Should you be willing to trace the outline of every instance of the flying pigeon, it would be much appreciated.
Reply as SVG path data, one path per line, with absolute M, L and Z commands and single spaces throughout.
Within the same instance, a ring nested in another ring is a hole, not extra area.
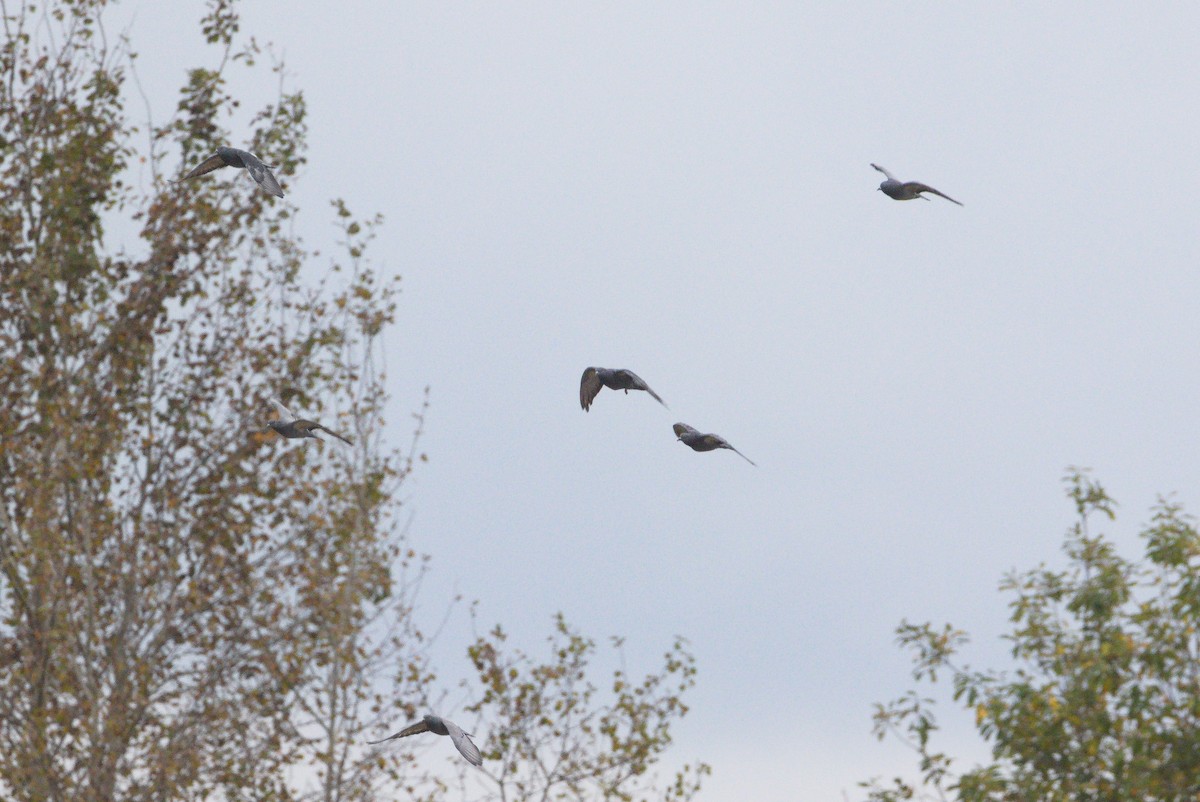
M 587 412 L 598 394 L 604 385 L 614 390 L 623 390 L 627 393 L 631 390 L 639 390 L 647 392 L 666 408 L 665 402 L 639 377 L 631 371 L 624 369 L 612 369 L 592 367 L 587 367 L 583 373 L 580 388 L 580 397 L 581 407 Z
M 270 169 L 255 155 L 243 150 L 223 146 L 217 148 L 216 154 L 208 158 L 182 178 L 181 181 L 192 179 L 227 166 L 247 169 L 256 182 L 267 192 L 278 197 L 283 198 L 282 189 Z
M 715 434 L 703 433 L 684 423 L 675 423 L 673 427 L 678 439 L 695 451 L 704 452 L 719 449 L 729 449 L 741 456 L 753 465 L 757 465 L 755 463 L 731 445 L 723 438 Z
M 368 746 L 391 740 L 425 732 L 432 732 L 439 735 L 449 735 L 456 748 L 469 763 L 476 766 L 482 765 L 482 759 L 480 751 L 470 739 L 470 735 L 448 720 L 432 715 L 425 715 L 423 720 L 407 727 L 387 738 L 376 741 L 368 742 Z
M 315 435 L 315 430 L 324 431 L 351 446 L 352 441 L 314 421 L 302 419 L 292 413 L 278 399 L 273 399 L 272 402 L 282 416 L 281 420 L 268 421 L 268 426 L 282 436 L 291 439 L 311 437 L 319 440 L 323 439 Z
M 900 182 L 886 169 L 873 163 L 872 167 L 886 176 L 886 180 L 881 183 L 878 189 L 890 197 L 897 200 L 908 200 L 916 198 L 929 199 L 923 197 L 920 193 L 930 192 L 963 207 L 962 203 L 925 184 L 913 181 L 907 182 Z

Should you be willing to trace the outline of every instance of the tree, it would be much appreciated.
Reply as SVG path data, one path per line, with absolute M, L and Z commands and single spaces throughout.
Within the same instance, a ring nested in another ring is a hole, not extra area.
M 1038 569 L 1008 576 L 1000 587 L 1011 594 L 1012 652 L 1017 667 L 1009 671 L 972 671 L 955 656 L 968 637 L 951 626 L 900 624 L 897 640 L 914 653 L 914 679 L 936 683 L 940 672 L 950 675 L 954 699 L 973 715 L 977 731 L 992 747 L 991 763 L 955 772 L 952 758 L 933 748 L 932 737 L 937 728 L 932 700 L 914 690 L 875 711 L 875 731 L 881 738 L 891 732 L 917 751 L 922 779 L 917 786 L 898 778 L 890 784 L 866 783 L 872 801 L 886 802 L 922 795 L 965 800 L 1184 800 L 1200 795 L 1200 534 L 1178 503 L 1160 498 L 1141 537 L 1145 545 L 1144 562 L 1127 562 L 1103 534 L 1092 534 L 1092 522 L 1099 517 L 1115 520 L 1115 501 L 1086 472 L 1073 469 L 1065 480 L 1079 518 L 1067 535 L 1064 549 L 1070 561 L 1067 570 Z
M 121 94 L 132 58 L 124 44 L 110 45 L 102 26 L 102 0 L 83 0 L 36 10 L 4 4 L 4 38 L 0 58 L 0 335 L 4 356 L 0 369 L 0 567 L 3 577 L 0 629 L 0 786 L 7 798 L 44 800 L 181 799 L 211 796 L 290 799 L 302 792 L 284 779 L 290 766 L 311 766 L 322 799 L 340 799 L 400 765 L 346 752 L 377 699 L 358 674 L 370 661 L 408 664 L 400 676 L 419 688 L 431 678 L 408 648 L 421 640 L 405 615 L 405 567 L 415 561 L 393 525 L 396 489 L 413 466 L 415 451 L 400 454 L 380 448 L 383 389 L 373 343 L 393 316 L 393 290 L 360 261 L 370 229 L 337 204 L 349 260 L 332 266 L 334 281 L 304 282 L 302 267 L 312 258 L 286 230 L 293 208 L 270 200 L 249 181 L 203 180 L 179 187 L 165 180 L 234 138 L 222 126 L 238 103 L 223 90 L 227 69 L 255 63 L 256 49 L 236 46 L 237 17 L 226 2 L 212 3 L 203 30 L 222 55 L 218 70 L 192 69 L 173 119 L 150 130 L 152 185 L 145 193 L 125 181 L 135 130 L 124 113 Z M 251 146 L 287 177 L 304 160 L 305 108 L 301 94 L 284 94 L 255 115 Z M 261 427 L 276 393 L 355 435 L 355 449 L 285 443 Z M 104 222 L 120 218 L 140 227 L 140 244 L 110 253 L 104 246 Z M 369 625 L 399 608 L 401 627 L 377 640 Z
M 231 170 L 180 185 L 169 181 L 225 144 L 246 142 L 287 183 L 305 159 L 306 109 L 301 92 L 282 92 L 253 116 L 248 137 L 227 130 L 239 102 L 225 88 L 232 69 L 255 70 L 261 51 L 238 37 L 238 17 L 231 0 L 210 0 L 201 31 L 217 53 L 218 67 L 191 69 L 171 119 L 140 132 L 125 112 L 123 96 L 135 57 L 123 38 L 110 43 L 102 19 L 107 0 L 52 0 L 43 7 L 0 0 L 4 28 L 0 46 L 0 798 L 19 800 L 373 800 L 428 781 L 409 748 L 367 749 L 366 738 L 397 717 L 413 717 L 432 695 L 436 678 L 413 610 L 426 558 L 411 551 L 400 525 L 399 487 L 418 462 L 424 409 L 405 449 L 389 448 L 381 415 L 387 396 L 376 343 L 394 317 L 396 285 L 380 278 L 364 259 L 377 219 L 359 220 L 338 200 L 333 213 L 342 233 L 342 254 L 323 267 L 288 229 L 296 209 Z M 273 396 L 353 437 L 354 445 L 284 441 L 263 426 Z M 138 230 L 137 239 L 114 248 L 106 243 L 106 226 Z M 130 179 L 135 162 L 149 168 L 148 188 Z M 664 699 L 667 722 L 683 713 Z
M 629 800 L 649 791 L 646 773 L 671 742 L 670 724 L 688 711 L 681 697 L 695 682 L 696 667 L 683 639 L 679 637 L 664 656 L 664 670 L 635 682 L 621 667 L 613 671 L 610 701 L 597 705 L 598 688 L 587 672 L 596 655 L 596 643 L 577 632 L 559 615 L 549 641 L 551 660 L 542 664 L 519 650 L 509 653 L 506 633 L 499 625 L 468 648 L 483 694 L 467 709 L 484 719 L 501 723 L 488 734 L 489 758 L 495 762 L 484 766 L 500 800 Z M 702 777 L 711 770 L 702 762 L 695 767 L 685 766 L 665 789 L 657 792 L 666 801 L 691 799 L 699 790 Z M 612 646 L 619 652 L 623 640 L 613 637 Z

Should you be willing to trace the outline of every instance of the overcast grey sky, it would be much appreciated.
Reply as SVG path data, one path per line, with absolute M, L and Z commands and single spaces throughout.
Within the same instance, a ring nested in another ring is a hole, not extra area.
M 870 738 L 870 705 L 907 687 L 907 663 L 892 642 L 900 618 L 950 620 L 972 632 L 975 663 L 1001 665 L 1006 604 L 994 587 L 1005 570 L 1060 562 L 1059 542 L 1072 517 L 1059 481 L 1067 464 L 1090 465 L 1123 506 L 1116 532 L 1134 554 L 1136 532 L 1156 494 L 1174 491 L 1199 511 L 1196 403 L 1200 396 L 1196 179 L 1198 5 L 1190 4 L 983 4 L 497 3 L 278 0 L 244 4 L 243 29 L 276 44 L 310 107 L 310 162 L 287 188 L 310 246 L 332 240 L 328 199 L 341 195 L 355 211 L 387 216 L 373 259 L 404 279 L 398 323 L 387 344 L 396 442 L 405 442 L 422 387 L 432 385 L 425 464 L 407 486 L 415 544 L 435 558 L 424 597 L 434 615 L 455 590 L 477 600 L 483 623 L 503 622 L 518 643 L 535 649 L 558 609 L 590 635 L 626 634 L 629 671 L 652 670 L 675 632 L 690 637 L 701 673 L 670 759 L 713 763 L 705 800 L 836 800 L 859 780 L 912 765 L 903 749 Z M 195 29 L 202 3 L 138 0 L 126 5 L 143 84 L 160 121 L 171 114 L 185 66 L 213 61 Z M 578 379 L 586 365 L 633 368 L 670 404 L 604 390 L 587 415 L 577 406 Z M 930 184 L 964 203 L 889 200 L 869 163 Z M 675 420 L 724 435 L 760 467 L 727 452 L 696 454 L 674 440 Z M 452 678 L 472 630 L 460 613 L 442 634 L 440 666 Z M 272 74 L 233 72 L 249 109 L 275 97 Z M 967 725 L 948 733 L 957 750 L 977 756 Z

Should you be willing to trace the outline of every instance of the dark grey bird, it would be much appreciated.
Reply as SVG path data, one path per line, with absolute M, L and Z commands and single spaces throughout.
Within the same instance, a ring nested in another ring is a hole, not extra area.
M 470 739 L 470 735 L 448 720 L 432 715 L 425 715 L 423 720 L 407 727 L 387 738 L 376 741 L 368 742 L 368 746 L 424 732 L 432 732 L 439 735 L 449 735 L 454 745 L 466 760 L 473 765 L 478 766 L 482 765 L 482 757 L 478 748 Z
M 678 439 L 694 450 L 700 452 L 724 449 L 732 450 L 752 465 L 756 464 L 721 437 L 715 434 L 703 433 L 688 425 L 680 422 L 674 424 L 673 429 Z
M 224 167 L 244 168 L 265 191 L 280 198 L 284 196 L 280 185 L 268 166 L 253 154 L 243 150 L 223 146 L 217 148 L 216 154 L 208 158 L 179 180 L 184 181 L 198 177 Z
M 351 440 L 325 427 L 317 422 L 300 418 L 288 410 L 279 400 L 273 399 L 272 402 L 278 410 L 282 417 L 280 420 L 268 421 L 268 426 L 282 436 L 289 439 L 308 438 L 322 439 L 314 432 L 318 430 L 323 431 L 352 446 Z
M 580 388 L 580 397 L 581 407 L 587 412 L 603 386 L 615 390 L 624 390 L 627 394 L 629 390 L 636 390 L 645 391 L 666 408 L 665 402 L 639 377 L 631 371 L 624 369 L 612 369 L 593 367 L 587 367 L 583 373 Z
M 908 200 L 918 198 L 927 199 L 921 193 L 928 192 L 939 196 L 961 206 L 964 204 L 925 184 L 913 181 L 907 182 L 900 182 L 886 169 L 873 163 L 869 165 L 886 176 L 886 180 L 881 183 L 878 189 L 890 197 L 897 200 Z

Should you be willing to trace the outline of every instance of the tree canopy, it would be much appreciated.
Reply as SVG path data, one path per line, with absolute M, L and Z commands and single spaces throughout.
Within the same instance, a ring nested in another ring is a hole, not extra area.
M 1065 482 L 1078 517 L 1064 541 L 1069 566 L 1061 571 L 1044 567 L 1009 575 L 1000 587 L 1010 595 L 1012 655 L 1016 665 L 1008 670 L 973 670 L 958 659 L 968 635 L 950 625 L 902 623 L 897 631 L 899 643 L 913 653 L 913 678 L 935 684 L 941 675 L 949 676 L 954 700 L 973 716 L 976 731 L 991 745 L 992 760 L 985 765 L 959 770 L 952 757 L 935 748 L 936 719 L 933 700 L 915 690 L 875 710 L 875 731 L 881 738 L 891 734 L 904 740 L 918 753 L 921 781 L 865 782 L 872 800 L 883 802 L 920 797 L 953 798 L 970 802 L 1010 800 L 1194 800 L 1200 792 L 1200 531 L 1178 503 L 1160 498 L 1141 534 L 1145 558 L 1133 562 L 1120 556 L 1112 540 L 1095 530 L 1097 521 L 1116 520 L 1116 505 L 1102 486 L 1082 470 L 1071 470 Z

